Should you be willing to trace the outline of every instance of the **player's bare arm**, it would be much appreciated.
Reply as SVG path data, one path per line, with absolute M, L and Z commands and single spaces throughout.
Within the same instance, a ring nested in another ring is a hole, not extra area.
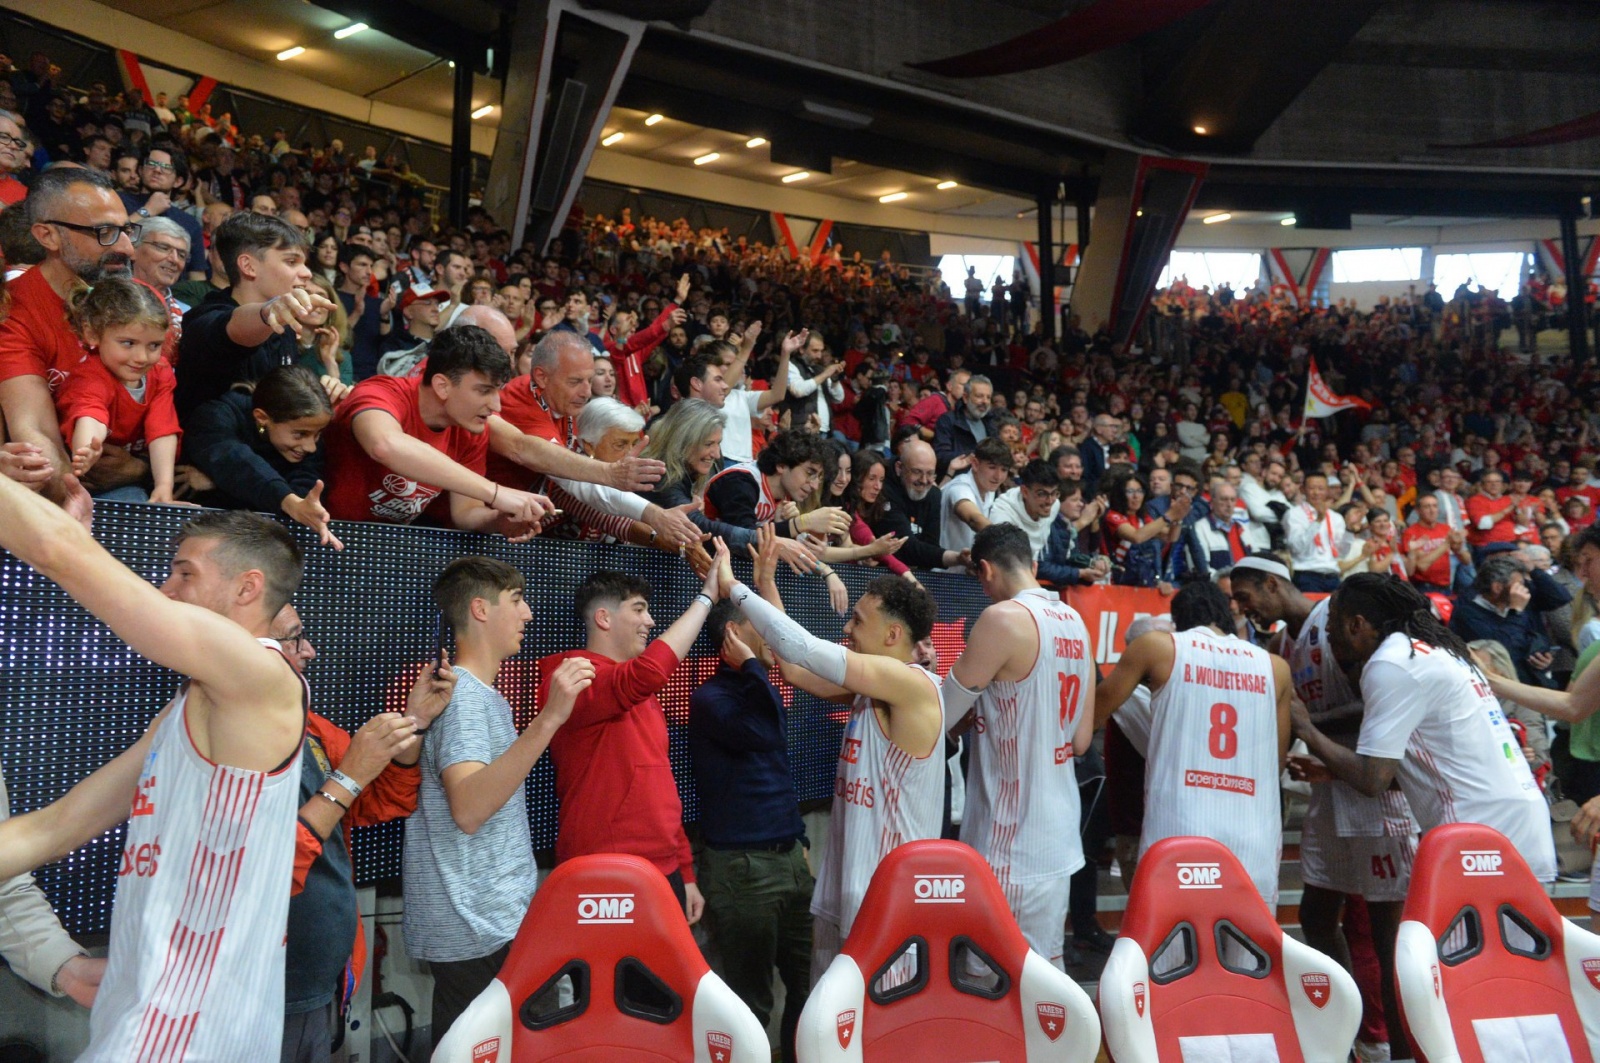
M 1310 753 L 1325 765 L 1329 773 L 1366 796 L 1377 796 L 1388 790 L 1396 778 L 1401 762 L 1396 759 L 1380 758 L 1361 755 L 1330 739 L 1316 727 L 1303 703 L 1297 698 L 1291 698 L 1290 710 L 1293 736 L 1305 742 Z
M 1169 679 L 1175 655 L 1174 642 L 1167 632 L 1151 631 L 1128 645 L 1112 673 L 1097 685 L 1093 697 L 1095 727 L 1103 727 L 1110 718 L 1132 695 L 1136 687 L 1143 683 L 1154 693 Z
M 0 478 L 0 544 L 57 584 L 140 655 L 190 678 L 196 742 L 212 760 L 252 770 L 273 770 L 292 754 L 302 735 L 301 683 L 282 657 L 264 652 L 254 635 L 234 621 L 208 609 L 173 600 L 114 558 L 69 514 L 8 478 Z M 243 575 L 236 593 L 243 598 L 265 594 L 265 576 L 254 570 Z M 174 561 L 173 580 L 190 578 L 187 561 Z

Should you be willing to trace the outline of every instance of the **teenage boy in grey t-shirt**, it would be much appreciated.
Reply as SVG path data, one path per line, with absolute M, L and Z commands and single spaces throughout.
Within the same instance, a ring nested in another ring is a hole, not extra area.
M 422 755 L 418 807 L 405 828 L 403 933 L 411 956 L 428 961 L 434 977 L 432 1033 L 434 1044 L 499 971 L 534 893 L 537 879 L 526 809 L 526 778 L 557 729 L 570 715 L 576 696 L 593 681 L 593 663 L 577 658 L 564 663 L 552 676 L 549 697 L 541 712 L 518 735 L 509 702 L 492 687 L 502 662 L 518 653 L 531 612 L 523 597 L 524 579 L 517 569 L 491 558 L 468 556 L 452 562 L 434 584 L 434 600 L 456 633 L 458 682 L 449 706 L 431 726 Z

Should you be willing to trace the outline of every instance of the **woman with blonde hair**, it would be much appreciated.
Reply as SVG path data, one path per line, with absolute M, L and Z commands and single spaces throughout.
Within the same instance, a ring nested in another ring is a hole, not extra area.
M 314 327 L 304 330 L 298 340 L 301 356 L 298 363 L 321 376 L 332 377 L 347 385 L 354 385 L 353 365 L 348 353 L 351 340 L 349 319 L 335 288 L 319 275 L 313 275 L 311 284 L 332 304 L 332 308 L 319 311 L 320 320 L 306 319 Z

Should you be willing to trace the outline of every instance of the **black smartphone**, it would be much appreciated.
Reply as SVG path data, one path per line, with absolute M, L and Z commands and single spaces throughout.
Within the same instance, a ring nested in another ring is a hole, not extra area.
M 448 631 L 446 622 L 442 612 L 437 612 L 435 618 L 433 666 L 433 674 L 435 678 L 439 678 L 441 674 L 440 660 L 446 653 L 448 646 Z

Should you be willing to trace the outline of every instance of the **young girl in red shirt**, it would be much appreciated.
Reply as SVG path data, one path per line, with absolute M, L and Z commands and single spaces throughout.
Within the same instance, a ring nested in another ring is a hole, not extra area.
M 146 498 L 151 502 L 172 503 L 180 429 L 173 399 L 176 376 L 161 355 L 170 324 L 169 309 L 152 289 L 131 279 L 111 278 L 73 294 L 70 304 L 71 319 L 89 354 L 57 394 L 56 403 L 63 436 L 71 452 L 74 475 L 84 476 L 100 457 L 104 445 L 119 446 L 149 461 L 153 487 Z

